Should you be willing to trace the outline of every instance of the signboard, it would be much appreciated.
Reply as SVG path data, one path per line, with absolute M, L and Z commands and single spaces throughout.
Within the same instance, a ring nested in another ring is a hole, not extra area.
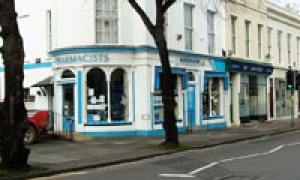
M 108 54 L 106 53 L 89 53 L 87 54 L 71 54 L 60 56 L 54 58 L 54 63 L 59 64 L 67 64 L 88 63 L 95 63 L 108 62 L 109 60 Z
M 177 60 L 176 65 L 177 66 L 194 66 L 209 67 L 213 67 L 212 62 L 212 61 L 207 59 L 203 59 L 197 58 L 199 59 L 189 58 L 181 58 Z
M 264 74 L 271 75 L 273 71 L 273 68 L 270 66 L 262 66 L 254 64 L 243 63 L 237 62 L 232 62 L 231 64 L 230 71 L 235 72 L 242 72 L 255 73 L 259 73 Z

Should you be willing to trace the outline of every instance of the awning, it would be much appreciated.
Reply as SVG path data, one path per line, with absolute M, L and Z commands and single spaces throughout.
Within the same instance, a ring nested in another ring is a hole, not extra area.
M 53 76 L 49 76 L 51 77 L 48 77 L 30 86 L 33 87 L 48 87 L 52 85 L 53 85 Z

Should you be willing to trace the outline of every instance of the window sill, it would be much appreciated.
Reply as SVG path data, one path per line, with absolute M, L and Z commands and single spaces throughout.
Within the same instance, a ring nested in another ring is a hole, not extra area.
M 119 126 L 132 125 L 132 122 L 130 121 L 116 121 L 112 122 L 96 121 L 92 121 L 94 122 L 89 122 L 84 124 L 84 126 Z
M 205 116 L 204 114 L 203 118 L 204 120 L 215 119 L 220 118 L 224 118 L 224 116 L 220 115 L 219 115 Z
M 161 124 L 165 121 L 162 119 L 157 119 L 159 120 L 155 120 L 154 123 L 155 124 Z M 181 123 L 182 121 L 182 119 L 177 119 L 176 121 L 177 123 Z

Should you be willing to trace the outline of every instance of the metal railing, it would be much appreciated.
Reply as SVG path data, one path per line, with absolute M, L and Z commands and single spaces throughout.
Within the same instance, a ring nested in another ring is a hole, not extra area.
M 75 121 L 68 117 L 64 117 L 63 114 L 52 111 L 49 111 L 49 126 L 48 131 L 49 129 L 49 134 L 52 135 L 53 138 L 62 139 L 73 141 L 74 137 L 75 125 Z

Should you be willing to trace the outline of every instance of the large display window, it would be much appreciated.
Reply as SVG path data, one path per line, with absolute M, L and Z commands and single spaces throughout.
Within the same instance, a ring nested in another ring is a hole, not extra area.
M 102 69 L 98 68 L 94 68 L 89 70 L 87 74 L 87 121 L 88 125 L 95 125 L 100 124 L 104 122 L 117 122 L 129 120 L 129 113 L 128 109 L 129 105 L 128 96 L 128 82 L 127 75 L 125 70 L 120 68 L 115 69 L 110 75 L 110 80 L 108 83 L 108 78 L 106 74 Z
M 290 91 L 287 91 L 286 88 L 286 83 L 284 79 L 276 79 L 275 82 L 276 100 L 276 116 L 279 117 L 283 117 L 290 116 L 291 114 L 291 108 L 289 105 L 291 95 Z
M 240 114 L 241 122 L 243 123 L 247 123 L 251 121 L 249 120 L 266 120 L 267 116 L 267 78 L 266 76 L 251 74 L 241 74 L 240 81 L 241 82 L 240 87 L 239 102 Z
M 87 74 L 87 116 L 88 122 L 97 121 L 108 121 L 108 102 L 107 83 L 106 76 L 104 71 L 98 68 L 92 68 Z
M 222 92 L 223 94 L 224 86 L 224 79 L 222 78 L 212 77 L 210 78 L 206 78 L 205 81 L 204 87 L 204 91 L 202 95 L 202 100 L 203 104 L 202 107 L 203 111 L 204 119 L 207 119 L 211 117 L 219 117 L 223 116 L 222 107 L 222 99 L 224 98 Z
M 154 119 L 156 123 L 158 123 L 163 122 L 164 118 L 163 106 L 161 90 L 161 86 L 154 94 L 154 98 L 153 96 L 154 102 Z M 180 118 L 180 113 L 179 108 L 180 104 L 180 100 L 182 96 L 183 82 L 183 76 L 181 75 L 176 75 L 175 78 L 176 85 L 175 86 L 175 100 L 176 104 L 175 109 L 175 116 L 178 121 Z M 160 77 L 161 79 L 161 76 Z
M 122 69 L 115 69 L 111 75 L 110 88 L 110 101 L 111 109 L 110 107 L 111 115 L 111 120 L 114 121 L 118 121 L 122 120 L 127 119 L 129 118 L 128 107 L 128 102 L 129 104 L 128 97 L 128 83 L 125 71 Z

